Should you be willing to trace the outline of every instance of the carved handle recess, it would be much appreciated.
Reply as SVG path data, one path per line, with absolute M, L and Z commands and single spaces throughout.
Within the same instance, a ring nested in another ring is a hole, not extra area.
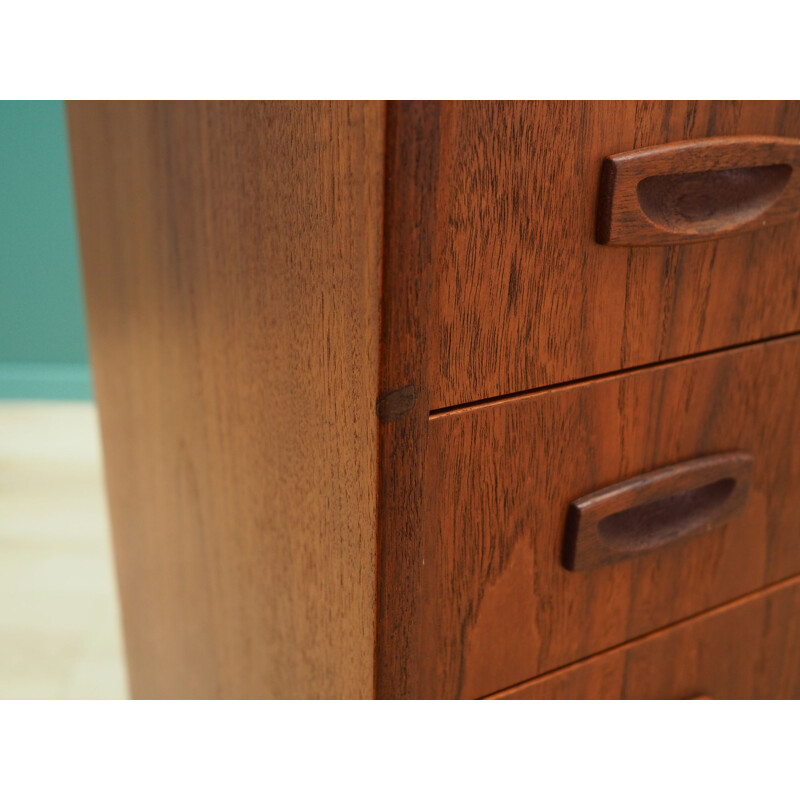
M 568 513 L 563 555 L 564 567 L 576 571 L 614 563 L 634 557 L 707 530 L 728 521 L 740 511 L 746 503 L 752 476 L 752 455 L 734 452 L 700 458 L 654 471 L 584 496 L 571 504 Z
M 601 175 L 597 223 L 597 241 L 602 244 L 621 245 L 663 245 L 717 238 L 784 222 L 800 213 L 800 140 L 778 137 L 743 136 L 701 139 L 645 148 L 605 158 Z

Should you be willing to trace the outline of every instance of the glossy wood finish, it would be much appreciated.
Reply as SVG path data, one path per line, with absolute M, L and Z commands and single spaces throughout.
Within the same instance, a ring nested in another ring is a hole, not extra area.
M 724 453 L 686 461 L 646 473 L 591 493 L 571 503 L 568 509 L 564 546 L 564 567 L 573 570 L 592 569 L 638 556 L 719 527 L 741 513 L 749 495 L 753 457 L 745 453 Z
M 800 569 L 796 543 L 798 457 L 785 445 L 799 434 L 788 396 L 797 392 L 796 345 L 788 342 L 618 378 L 570 385 L 460 412 L 428 413 L 441 408 L 799 330 L 797 222 L 715 243 L 627 250 L 593 242 L 600 164 L 610 154 L 703 135 L 800 135 L 800 103 L 170 103 L 150 104 L 73 104 L 70 114 L 91 334 L 134 695 L 151 697 L 368 697 L 477 696 L 594 652 Z M 673 462 L 749 445 L 757 459 L 754 490 L 741 521 L 716 533 L 583 576 L 556 572 L 568 503 L 593 490 Z
M 800 699 L 800 579 L 794 579 L 687 621 L 498 694 L 495 699 Z
M 422 551 L 423 510 L 422 505 L 428 415 L 426 329 L 432 270 L 432 244 L 435 233 L 436 154 L 438 150 L 438 103 L 406 102 L 388 104 L 385 245 L 382 298 L 380 395 L 376 409 L 379 419 L 379 507 L 380 511 L 376 661 L 376 693 L 378 698 L 411 697 L 414 678 L 407 669 L 406 654 L 418 650 L 409 621 L 416 618 Z
M 109 496 L 133 694 L 138 697 L 370 697 L 374 691 L 378 346 L 385 117 L 383 103 L 72 103 L 69 112 L 96 391 L 101 415 Z
M 648 245 L 671 244 L 719 238 L 785 222 L 800 214 L 800 140 L 780 137 L 741 136 L 702 139 L 657 146 L 609 156 L 603 164 L 599 191 L 597 239 L 600 243 L 618 245 Z
M 800 416 L 794 412 L 800 390 L 800 336 L 772 342 L 433 416 L 430 422 L 426 462 L 423 566 L 416 621 L 419 646 L 407 668 L 420 678 L 413 691 L 423 697 L 479 697 L 612 646 L 800 572 L 800 447 Z M 753 454 L 752 487 L 746 507 L 729 524 L 628 561 L 573 573 L 562 567 L 561 556 L 567 511 L 572 499 L 634 476 L 700 456 L 738 450 Z
M 796 221 L 720 240 L 686 245 L 629 248 L 602 246 L 595 242 L 597 191 L 604 158 L 650 146 L 713 136 L 759 135 L 800 137 L 800 103 L 794 102 L 595 102 L 443 103 L 439 116 L 436 200 L 437 227 L 432 266 L 433 282 L 428 324 L 429 408 L 438 409 L 761 339 L 800 330 L 800 302 L 798 292 L 800 223 Z

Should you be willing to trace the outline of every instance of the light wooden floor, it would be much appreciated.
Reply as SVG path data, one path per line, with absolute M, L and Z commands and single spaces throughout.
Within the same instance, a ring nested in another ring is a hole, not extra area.
M 95 408 L 91 403 L 36 403 L 0 402 L 0 699 L 124 698 L 127 693 L 116 590 L 114 583 L 108 526 L 102 483 L 99 438 Z

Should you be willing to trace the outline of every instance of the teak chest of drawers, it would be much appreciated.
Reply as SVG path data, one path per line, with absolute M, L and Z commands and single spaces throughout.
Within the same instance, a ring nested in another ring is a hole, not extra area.
M 72 103 L 70 124 L 90 332 L 132 691 L 136 697 L 577 698 L 800 698 L 800 194 L 800 102 L 570 102 Z

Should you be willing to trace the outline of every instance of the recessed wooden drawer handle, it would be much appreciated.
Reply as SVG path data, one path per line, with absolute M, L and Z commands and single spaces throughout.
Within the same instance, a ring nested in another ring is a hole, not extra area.
M 800 140 L 780 137 L 743 136 L 700 139 L 646 148 L 610 156 L 604 160 L 601 176 L 596 235 L 598 243 L 614 245 L 663 245 L 717 238 L 783 222 L 800 213 Z
M 753 458 L 748 453 L 734 452 L 699 458 L 654 471 L 589 494 L 572 503 L 569 508 L 563 554 L 563 565 L 570 570 L 584 570 L 628 559 L 702 532 L 729 520 L 743 508 L 750 488 Z

